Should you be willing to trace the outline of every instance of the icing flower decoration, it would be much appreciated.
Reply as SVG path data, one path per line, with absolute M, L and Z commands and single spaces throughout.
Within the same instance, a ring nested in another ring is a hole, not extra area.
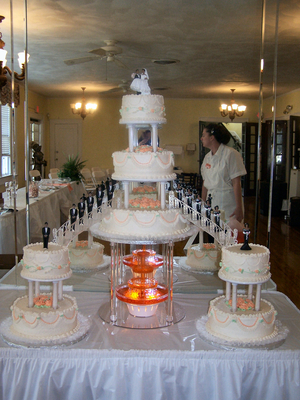
M 242 273 L 244 272 L 244 269 L 240 268 L 237 270 Z
M 244 311 L 249 310 L 253 310 L 255 306 L 254 305 L 254 304 L 250 299 L 246 299 L 239 297 L 237 299 L 237 309 L 240 310 Z M 229 300 L 227 304 L 231 306 L 232 306 L 232 300 Z
M 52 296 L 48 295 L 40 295 L 36 297 L 35 297 L 33 301 L 35 307 L 50 307 L 52 306 L 52 302 L 53 300 Z

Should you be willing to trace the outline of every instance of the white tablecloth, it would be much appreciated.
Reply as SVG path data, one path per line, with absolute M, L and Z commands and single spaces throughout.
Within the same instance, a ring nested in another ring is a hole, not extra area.
M 215 296 L 209 294 L 174 294 L 174 300 L 185 310 L 186 318 L 179 323 L 167 328 L 148 330 L 134 330 L 115 327 L 102 322 L 97 313 L 100 305 L 109 298 L 105 293 L 77 293 L 73 294 L 77 299 L 80 312 L 92 318 L 92 326 L 87 338 L 69 347 L 33 349 L 9 347 L 5 342 L 0 342 L 0 397 L 5 400 L 42 399 L 70 399 L 74 400 L 109 399 L 160 399 L 181 400 L 185 399 L 230 400 L 240 399 L 249 400 L 300 400 L 300 312 L 285 295 L 277 292 L 264 292 L 262 297 L 272 302 L 278 312 L 277 318 L 289 328 L 290 332 L 284 344 L 276 350 L 257 350 L 247 349 L 225 350 L 214 347 L 201 339 L 196 329 L 196 320 L 207 313 L 209 300 Z M 7 318 L 10 314 L 9 307 L 15 298 L 24 292 L 1 290 L 0 295 L 1 304 L 0 319 Z
M 50 229 L 61 227 L 61 213 L 64 219 L 69 218 L 69 210 L 73 203 L 77 204 L 84 191 L 83 187 L 81 183 L 77 184 L 74 182 L 69 185 L 58 188 L 52 191 L 39 191 L 39 198 L 30 198 L 29 208 L 30 216 L 30 230 L 31 238 L 30 242 L 42 241 L 42 229 L 45 222 L 48 222 Z M 15 254 L 14 229 L 14 214 L 10 212 L 0 216 L 0 232 L 1 236 L 0 245 L 0 254 Z M 22 254 L 22 249 L 26 244 L 26 192 L 24 187 L 17 191 L 17 232 L 18 254 Z M 52 241 L 52 232 L 50 238 Z

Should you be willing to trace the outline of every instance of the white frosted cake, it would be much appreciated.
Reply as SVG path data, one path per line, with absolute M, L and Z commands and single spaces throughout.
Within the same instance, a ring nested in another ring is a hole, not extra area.
M 70 263 L 68 253 L 68 248 L 54 243 L 48 243 L 48 249 L 43 249 L 43 243 L 35 243 L 27 245 L 23 249 L 23 258 L 21 261 L 22 267 L 21 276 L 26 279 L 40 280 L 38 281 L 60 279 L 69 277 L 72 273 L 70 269 Z
M 190 228 L 189 224 L 187 221 L 178 210 L 155 210 L 147 211 L 120 209 L 115 209 L 108 212 L 101 222 L 93 225 L 90 229 L 93 236 L 101 236 L 133 240 L 158 240 L 161 238 L 165 238 L 171 235 L 181 235 L 186 233 Z
M 271 278 L 269 261 L 270 255 L 269 249 L 263 246 L 256 244 L 249 244 L 251 250 L 241 250 L 241 244 L 237 244 L 222 248 L 222 259 L 221 268 L 219 272 L 219 278 L 232 282 L 249 283 L 254 283 L 265 282 Z
M 120 124 L 135 123 L 149 122 L 166 123 L 165 112 L 164 99 L 162 95 L 135 95 L 126 95 L 122 97 L 122 105 L 120 111 L 121 117 Z
M 215 244 L 209 243 L 204 243 L 202 248 L 200 248 L 200 244 L 193 245 L 188 248 L 187 254 L 186 265 L 190 266 L 191 270 L 199 271 L 203 270 L 205 271 L 209 271 L 213 272 L 219 269 L 219 265 L 221 258 L 221 252 Z
M 154 154 L 152 146 L 139 146 L 134 148 L 134 152 L 124 151 L 114 152 L 112 156 L 113 158 L 114 171 L 112 178 L 116 180 L 130 180 L 151 181 L 172 180 L 176 179 L 176 175 L 173 171 L 174 165 L 174 154 L 170 151 L 159 149 Z
M 211 300 L 208 315 L 208 320 L 206 324 L 206 330 L 211 334 L 219 338 L 229 341 L 250 343 L 273 338 L 277 335 L 277 329 L 275 325 L 275 317 L 277 313 L 272 304 L 265 300 L 261 300 L 260 305 L 260 311 L 255 311 L 254 304 L 254 300 L 250 301 L 244 296 L 237 296 L 237 303 L 238 307 L 236 312 L 231 312 L 231 305 L 226 301 L 225 296 L 221 296 Z
M 95 242 L 92 243 L 91 247 L 88 246 L 88 241 L 83 240 L 76 242 L 75 247 L 73 247 L 73 243 L 70 244 L 68 248 L 69 252 L 69 257 L 71 265 L 71 268 L 84 268 L 91 269 L 95 268 L 100 265 L 104 263 L 103 254 L 104 247 L 102 244 Z
M 52 301 L 51 294 L 45 293 L 38 296 L 34 299 L 34 307 L 28 307 L 28 295 L 16 299 L 11 307 L 12 315 L 12 321 L 11 332 L 22 338 L 55 340 L 73 335 L 79 328 L 79 324 L 77 318 L 78 312 L 76 299 L 68 295 L 64 295 L 62 300 L 58 300 L 58 307 L 55 309 L 52 308 Z

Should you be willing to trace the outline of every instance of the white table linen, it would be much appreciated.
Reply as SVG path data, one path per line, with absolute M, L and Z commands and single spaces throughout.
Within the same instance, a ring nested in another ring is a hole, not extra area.
M 102 322 L 97 313 L 100 305 L 109 298 L 105 293 L 84 293 L 76 292 L 75 296 L 81 313 L 90 316 L 93 322 L 88 336 L 81 341 L 68 347 L 56 348 L 29 349 L 9 347 L 6 343 L 0 341 L 0 347 L 1 397 L 6 400 L 31 399 L 70 399 L 74 400 L 91 399 L 170 399 L 233 400 L 237 399 L 254 400 L 260 399 L 269 400 L 300 400 L 300 312 L 285 295 L 277 292 L 264 292 L 262 297 L 273 303 L 278 312 L 278 319 L 289 328 L 290 332 L 284 344 L 276 350 L 237 349 L 230 351 L 217 348 L 201 339 L 196 329 L 196 320 L 207 313 L 209 300 L 215 296 L 208 294 L 174 294 L 174 300 L 184 308 L 187 317 L 181 322 L 167 328 L 148 330 L 136 330 L 120 328 Z M 0 320 L 10 315 L 9 307 L 15 298 L 25 292 L 2 290 L 0 294 L 0 301 L 3 306 L 0 310 Z
M 38 198 L 29 198 L 30 226 L 31 242 L 42 241 L 42 229 L 46 220 L 51 230 L 50 240 L 53 240 L 52 231 L 53 228 L 59 228 L 61 225 L 61 213 L 64 220 L 69 217 L 69 210 L 73 203 L 77 204 L 84 191 L 83 187 L 81 183 L 73 182 L 67 186 L 63 186 L 51 191 L 44 191 L 40 190 Z M 0 246 L 0 254 L 15 254 L 14 227 L 14 214 L 10 212 L 0 216 L 0 231 L 1 235 Z M 22 254 L 22 250 L 26 243 L 26 191 L 24 187 L 17 191 L 17 235 L 17 240 L 18 254 Z

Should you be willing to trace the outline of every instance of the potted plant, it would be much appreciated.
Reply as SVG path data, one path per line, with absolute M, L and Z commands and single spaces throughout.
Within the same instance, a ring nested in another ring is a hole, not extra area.
M 58 173 L 59 178 L 70 178 L 71 181 L 75 181 L 79 183 L 83 177 L 80 171 L 84 168 L 85 164 L 86 161 L 80 161 L 80 160 L 79 156 L 70 155 L 67 157 L 67 161 L 63 164 Z

